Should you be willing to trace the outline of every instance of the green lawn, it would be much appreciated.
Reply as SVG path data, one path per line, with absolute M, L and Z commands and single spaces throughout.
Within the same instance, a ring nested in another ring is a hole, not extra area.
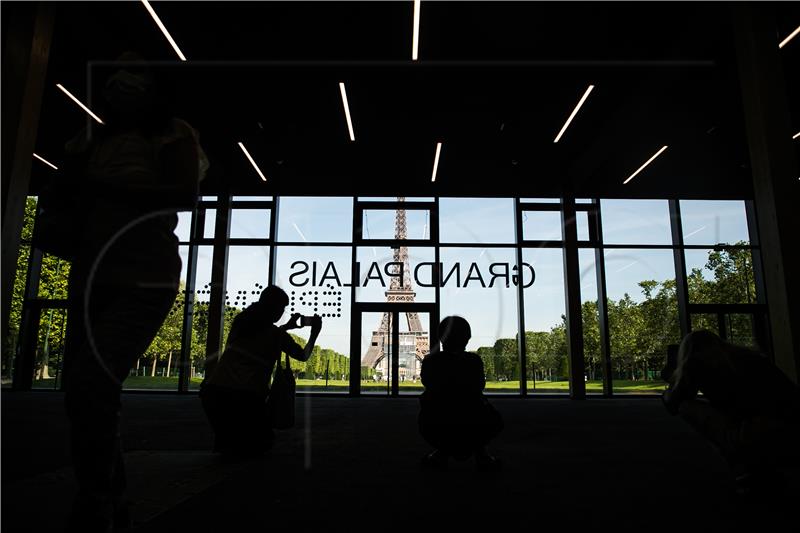
M 178 382 L 178 377 L 168 377 L 130 376 L 124 383 L 124 389 L 177 390 Z M 614 385 L 614 392 L 622 393 L 657 394 L 664 390 L 665 384 L 660 381 L 645 381 L 615 380 Z M 346 392 L 348 388 L 348 382 L 343 380 L 330 380 L 326 388 L 324 380 L 297 379 L 297 387 L 299 391 L 315 391 Z M 568 393 L 569 385 L 567 381 L 537 381 L 534 386 L 533 381 L 528 381 L 527 386 L 529 393 Z M 486 393 L 518 393 L 519 381 L 489 381 L 486 386 Z M 387 382 L 364 382 L 361 383 L 362 391 L 380 393 L 387 391 Z M 399 387 L 405 392 L 412 393 L 423 390 L 421 383 L 402 382 Z M 602 381 L 590 381 L 585 384 L 588 393 L 602 393 Z M 38 380 L 34 384 L 34 388 L 54 388 L 54 380 Z M 197 390 L 202 378 L 193 378 L 190 383 L 190 389 Z

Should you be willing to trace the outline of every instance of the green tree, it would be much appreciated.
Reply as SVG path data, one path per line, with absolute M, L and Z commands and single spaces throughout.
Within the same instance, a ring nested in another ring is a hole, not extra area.
M 539 380 L 543 375 L 543 361 L 548 348 L 548 342 L 549 332 L 538 332 L 526 331 L 525 334 L 528 379 Z
M 587 373 L 590 380 L 602 379 L 604 365 L 600 339 L 599 316 L 598 305 L 596 301 L 588 301 L 583 303 L 581 309 L 582 317 L 584 348 L 584 360 Z
M 11 306 L 7 324 L 3 324 L 7 328 L 6 342 L 3 348 L 3 378 L 10 378 L 12 361 L 15 354 L 19 335 L 19 329 L 21 321 L 23 300 L 30 252 L 30 245 L 24 244 L 32 239 L 36 208 L 36 198 L 28 197 L 26 201 L 21 238 L 22 243 L 19 250 L 17 259 L 15 280 L 13 289 Z
M 174 303 L 170 311 L 161 327 L 148 348 L 145 351 L 144 356 L 151 360 L 150 375 L 155 377 L 157 368 L 158 361 L 166 361 L 166 366 L 164 370 L 164 375 L 168 377 L 172 374 L 174 362 L 174 357 L 180 353 L 182 337 L 183 309 L 183 304 L 182 299 L 178 299 Z M 139 363 L 137 360 L 137 368 Z
M 486 379 L 492 381 L 497 380 L 497 375 L 495 367 L 495 353 L 493 347 L 479 347 L 476 351 L 477 355 L 481 358 L 483 362 Z
M 518 356 L 517 343 L 516 339 L 506 338 L 501 338 L 496 341 L 494 345 L 495 365 L 495 372 L 499 380 L 501 378 L 506 381 L 518 378 L 519 365 L 517 363 Z

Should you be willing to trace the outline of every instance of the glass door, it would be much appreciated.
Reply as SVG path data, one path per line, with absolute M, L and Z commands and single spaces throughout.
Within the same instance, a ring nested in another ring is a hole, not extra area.
M 430 350 L 432 337 L 431 324 L 438 324 L 434 317 L 435 310 L 431 304 L 358 304 L 352 325 L 359 330 L 353 338 L 359 340 L 360 374 L 357 379 L 359 394 L 389 396 L 412 395 L 420 394 L 423 389 L 420 378 L 422 360 Z

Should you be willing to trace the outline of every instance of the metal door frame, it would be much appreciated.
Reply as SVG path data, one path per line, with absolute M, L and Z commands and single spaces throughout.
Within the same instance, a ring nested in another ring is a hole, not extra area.
M 410 303 L 398 302 L 394 303 L 378 302 L 355 302 L 353 306 L 351 316 L 351 343 L 350 358 L 357 358 L 358 364 L 358 372 L 351 371 L 350 376 L 349 390 L 350 396 L 361 396 L 361 389 L 361 349 L 362 319 L 363 313 L 391 313 L 392 335 L 389 354 L 391 365 L 391 389 L 387 391 L 387 397 L 399 397 L 399 358 L 391 351 L 397 351 L 399 344 L 399 314 L 405 312 L 427 313 L 430 317 L 429 326 L 429 345 L 431 349 L 438 344 L 438 337 L 435 330 L 439 322 L 439 308 L 438 303 Z M 353 360 L 351 364 L 351 369 L 356 367 Z

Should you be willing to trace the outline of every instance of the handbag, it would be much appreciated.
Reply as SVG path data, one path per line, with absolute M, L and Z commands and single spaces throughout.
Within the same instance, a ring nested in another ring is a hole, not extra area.
M 282 367 L 280 357 L 277 361 L 275 372 L 267 402 L 267 409 L 270 416 L 272 427 L 276 429 L 286 429 L 294 427 L 295 417 L 295 400 L 296 382 L 290 366 L 289 357 L 287 353 L 285 367 Z

